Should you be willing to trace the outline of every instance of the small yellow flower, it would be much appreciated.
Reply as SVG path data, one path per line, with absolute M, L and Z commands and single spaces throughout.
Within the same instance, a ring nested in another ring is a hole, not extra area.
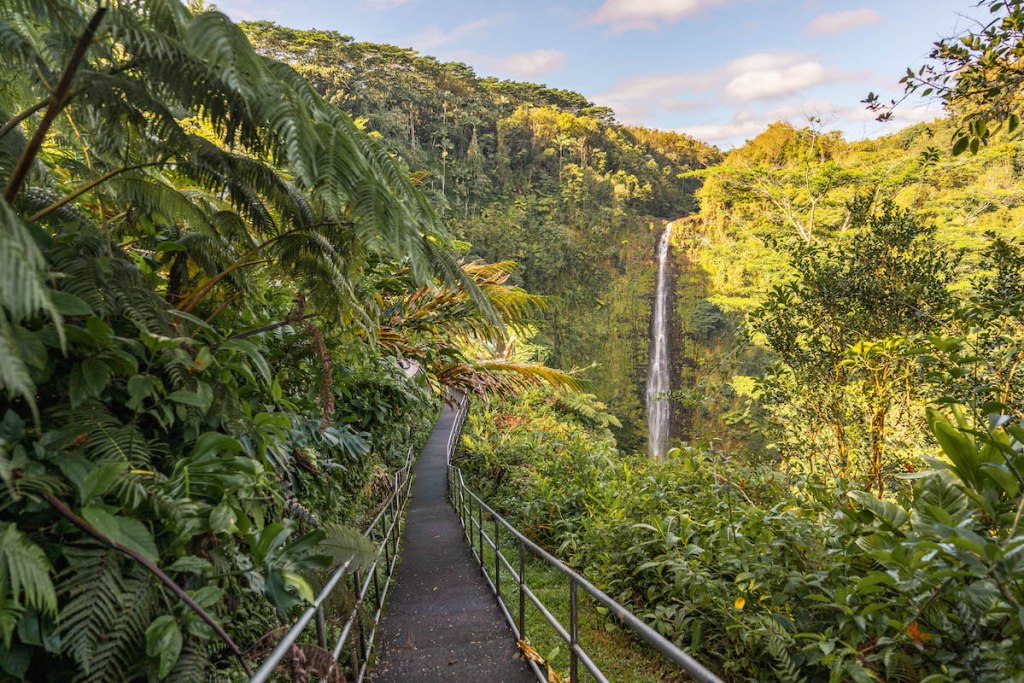
M 734 604 L 735 609 L 742 610 L 745 606 L 746 602 L 744 596 L 740 596 L 735 599 Z

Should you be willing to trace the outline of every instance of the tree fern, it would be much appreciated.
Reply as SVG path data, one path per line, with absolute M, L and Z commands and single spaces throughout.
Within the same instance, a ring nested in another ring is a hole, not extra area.
M 135 425 L 123 423 L 98 401 L 91 400 L 71 410 L 55 410 L 52 416 L 64 426 L 55 433 L 69 444 L 72 440 L 82 443 L 78 448 L 93 462 L 118 461 L 137 467 L 144 467 L 150 465 L 152 457 L 147 439 Z

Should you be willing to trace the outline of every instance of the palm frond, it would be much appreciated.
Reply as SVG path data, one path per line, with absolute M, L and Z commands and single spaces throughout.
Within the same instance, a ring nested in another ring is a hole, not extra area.
M 435 374 L 438 383 L 445 387 L 486 398 L 493 396 L 505 399 L 510 398 L 531 387 L 546 386 L 571 390 L 579 390 L 583 383 L 571 373 L 551 368 L 539 363 L 524 363 L 506 359 L 484 359 L 484 360 L 457 362 L 442 366 Z

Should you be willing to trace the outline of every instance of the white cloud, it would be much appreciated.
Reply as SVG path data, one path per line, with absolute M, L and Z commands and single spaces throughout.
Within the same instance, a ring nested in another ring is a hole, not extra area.
M 719 104 L 733 102 L 746 103 L 763 100 L 783 99 L 817 86 L 861 77 L 866 74 L 845 72 L 826 66 L 808 54 L 790 51 L 751 53 L 709 70 L 641 76 L 620 81 L 605 92 L 595 96 L 594 100 L 612 107 L 623 121 L 634 122 L 644 118 L 656 106 L 678 111 L 695 106 L 695 101 L 714 100 Z
M 812 34 L 834 34 L 876 24 L 881 21 L 881 15 L 873 9 L 867 8 L 862 9 L 821 14 L 809 23 L 806 28 L 806 32 Z
M 723 4 L 729 0 L 605 0 L 604 4 L 591 17 L 591 22 L 606 24 L 616 33 L 632 30 L 656 30 L 663 25 L 676 23 L 682 19 L 693 16 L 711 7 Z
M 754 137 L 765 129 L 772 120 L 751 120 L 747 121 L 732 121 L 720 124 L 705 124 L 683 127 L 680 132 L 705 142 L 714 144 L 726 142 L 733 143 L 740 139 L 744 139 Z
M 567 53 L 558 50 L 548 49 L 540 49 L 509 54 L 502 56 L 488 54 L 473 50 L 457 49 L 450 52 L 451 59 L 474 66 L 477 70 L 505 77 L 539 80 L 544 75 L 557 70 L 563 66 Z
M 490 62 L 498 70 L 523 78 L 534 78 L 548 73 L 561 67 L 565 59 L 565 53 L 557 50 L 540 49 L 532 51 L 518 53 L 495 59 Z
M 754 52 L 738 58 L 726 64 L 724 70 L 730 73 L 739 73 L 784 68 L 808 60 L 809 56 L 805 53 L 779 50 L 768 52 Z
M 828 71 L 822 64 L 812 61 L 807 61 L 783 68 L 763 70 L 746 71 L 738 75 L 728 82 L 724 91 L 729 97 L 743 101 L 758 100 L 791 94 L 833 80 Z
M 880 124 L 875 119 L 876 114 L 861 104 L 841 106 L 829 100 L 818 99 L 784 104 L 768 108 L 744 107 L 736 111 L 724 122 L 684 126 L 679 131 L 702 140 L 727 147 L 741 145 L 745 140 L 755 137 L 776 121 L 786 121 L 797 127 L 808 126 L 812 117 L 816 120 L 815 126 L 819 126 L 826 130 L 842 130 L 848 139 L 868 138 L 892 133 L 905 126 L 933 119 L 941 115 L 941 111 L 927 105 L 908 107 L 899 111 L 894 120 L 895 124 Z
M 363 5 L 371 9 L 378 10 L 387 10 L 410 4 L 416 0 L 363 0 Z
M 703 124 L 684 127 L 680 131 L 708 142 L 738 144 L 761 133 L 772 123 L 778 121 L 787 121 L 797 126 L 807 125 L 812 116 L 827 126 L 841 118 L 846 119 L 848 112 L 838 110 L 831 102 L 822 100 L 812 100 L 804 102 L 787 104 L 762 110 L 743 108 L 736 111 L 728 121 L 723 123 Z
M 506 19 L 502 17 L 491 17 L 459 24 L 445 31 L 436 27 L 429 27 L 401 41 L 409 44 L 417 50 L 428 50 L 450 44 L 476 33 L 502 23 Z

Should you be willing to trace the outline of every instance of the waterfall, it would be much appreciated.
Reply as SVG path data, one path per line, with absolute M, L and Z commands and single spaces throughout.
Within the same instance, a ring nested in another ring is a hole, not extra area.
M 658 267 L 653 318 L 652 334 L 649 358 L 649 372 L 646 391 L 649 439 L 649 449 L 654 458 L 660 458 L 664 455 L 669 434 L 671 409 L 669 401 L 663 394 L 671 389 L 670 377 L 668 324 L 670 315 L 669 307 L 670 295 L 670 271 L 669 266 L 670 240 L 673 223 L 668 222 L 660 239 L 658 247 Z

